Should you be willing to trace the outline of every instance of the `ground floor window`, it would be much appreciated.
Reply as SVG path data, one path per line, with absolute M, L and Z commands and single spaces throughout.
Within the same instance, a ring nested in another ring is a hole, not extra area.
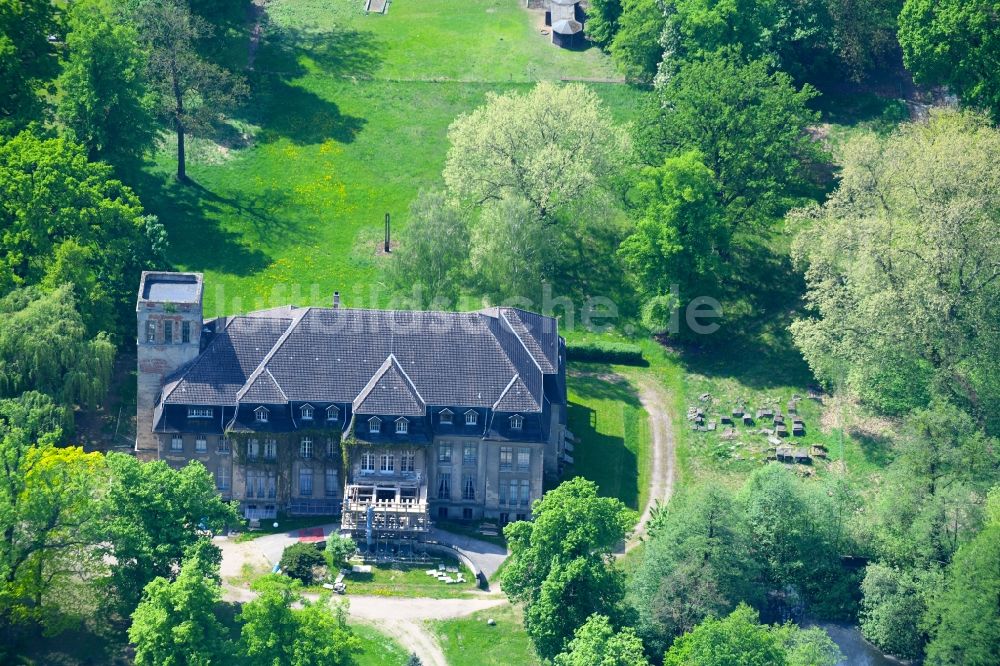
M 325 495 L 329 497 L 336 495 L 338 490 L 338 479 L 337 470 L 333 468 L 327 468 L 325 471 L 325 480 L 324 487 Z
M 463 480 L 462 496 L 463 500 L 475 500 L 475 476 L 471 475 L 466 475 Z
M 217 487 L 220 490 L 227 490 L 230 486 L 230 477 L 231 473 L 228 464 L 223 463 L 218 466 L 216 475 Z
M 246 482 L 245 497 L 265 497 L 265 475 L 263 470 L 247 470 L 246 475 Z
M 313 476 L 312 469 L 307 467 L 300 468 L 299 479 L 299 495 L 308 496 L 312 495 L 313 485 Z
M 522 479 L 520 482 L 520 491 L 521 489 L 520 497 L 522 505 L 528 505 L 530 502 L 530 481 L 526 479 Z
M 450 499 L 451 495 L 450 483 L 451 479 L 451 473 L 439 473 L 438 498 L 441 499 Z
M 267 498 L 276 498 L 276 472 L 272 471 L 268 471 L 266 476 L 267 484 Z

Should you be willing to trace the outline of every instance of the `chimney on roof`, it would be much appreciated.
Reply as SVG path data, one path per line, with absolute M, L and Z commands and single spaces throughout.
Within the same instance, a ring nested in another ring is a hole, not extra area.
M 334 291 L 333 298 L 333 309 L 339 309 L 340 305 L 340 291 Z

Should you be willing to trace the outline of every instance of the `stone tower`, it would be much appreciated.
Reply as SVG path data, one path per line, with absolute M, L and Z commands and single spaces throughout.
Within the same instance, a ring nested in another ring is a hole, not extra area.
M 203 320 L 202 298 L 203 294 L 203 275 L 198 273 L 156 272 L 146 271 L 142 273 L 137 302 L 137 393 L 136 454 L 142 461 L 159 459 L 159 442 L 152 432 L 154 410 L 165 377 L 195 359 L 199 355 Z

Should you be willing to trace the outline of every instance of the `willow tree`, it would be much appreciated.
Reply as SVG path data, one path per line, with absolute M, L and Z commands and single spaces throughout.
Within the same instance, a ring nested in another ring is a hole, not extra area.
M 65 284 L 47 293 L 35 287 L 16 290 L 0 299 L 0 397 L 13 397 L 32 389 L 49 395 L 65 405 L 80 404 L 95 406 L 102 400 L 109 384 L 116 349 L 104 333 L 89 338 L 77 308 L 71 285 Z
M 841 379 L 862 398 L 885 411 L 904 412 L 927 403 L 932 396 L 945 397 L 975 415 L 995 431 L 1000 424 L 992 407 L 1000 396 L 1000 380 L 994 370 L 1000 355 L 1000 327 L 994 314 L 1000 305 L 1000 238 L 996 233 L 1000 212 L 1000 133 L 981 116 L 944 111 L 933 113 L 928 123 L 907 124 L 886 138 L 864 133 L 845 145 L 840 185 L 824 205 L 795 213 L 792 222 L 804 226 L 795 243 L 794 255 L 806 272 L 809 314 L 792 325 L 794 338 L 816 375 L 832 384 Z

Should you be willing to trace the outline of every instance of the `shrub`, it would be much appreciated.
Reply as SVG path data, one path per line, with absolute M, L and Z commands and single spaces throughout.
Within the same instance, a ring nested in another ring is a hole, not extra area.
M 355 542 L 350 537 L 331 534 L 327 539 L 325 551 L 327 564 L 332 569 L 338 569 L 344 566 L 357 549 Z
M 603 362 L 627 365 L 646 365 L 641 348 L 634 344 L 600 341 L 592 341 L 590 342 L 573 342 L 567 343 L 567 355 L 570 360 Z
M 299 580 L 306 584 L 311 584 L 314 579 L 313 570 L 326 564 L 326 560 L 322 552 L 317 548 L 316 544 L 308 543 L 296 543 L 285 548 L 279 564 L 282 571 L 288 576 Z

